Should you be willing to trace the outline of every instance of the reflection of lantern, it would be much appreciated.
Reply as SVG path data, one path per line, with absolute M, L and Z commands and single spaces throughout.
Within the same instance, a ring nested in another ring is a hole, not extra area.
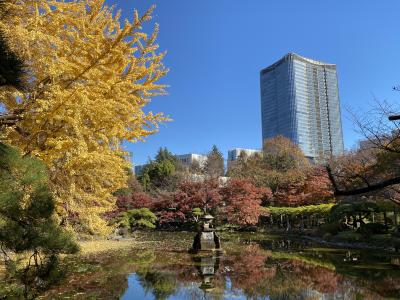
M 215 256 L 211 257 L 201 257 L 200 260 L 200 269 L 201 275 L 213 275 L 215 274 L 215 270 L 216 258 Z
M 197 267 L 199 271 L 200 275 L 202 279 L 202 282 L 199 288 L 206 292 L 208 292 L 214 289 L 214 285 L 213 282 L 214 276 L 219 267 L 219 258 L 216 256 L 208 256 L 204 257 L 197 257 L 193 259 L 200 264 Z
M 199 288 L 206 292 L 209 292 L 213 290 L 214 288 L 214 286 L 212 282 L 212 277 L 204 277 L 202 283 Z

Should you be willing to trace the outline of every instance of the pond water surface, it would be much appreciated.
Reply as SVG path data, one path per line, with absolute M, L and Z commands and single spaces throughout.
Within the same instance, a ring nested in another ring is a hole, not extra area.
M 92 257 L 81 263 L 75 274 L 65 285 L 48 293 L 45 298 L 52 299 L 70 298 L 75 299 L 262 299 L 400 299 L 400 257 L 395 254 L 390 254 L 379 251 L 366 251 L 326 248 L 307 243 L 259 234 L 239 234 L 223 235 L 222 244 L 225 252 L 221 255 L 208 255 L 198 256 L 187 253 L 195 233 L 176 233 L 156 232 L 139 234 L 138 239 L 142 241 L 134 249 L 106 255 L 102 258 Z

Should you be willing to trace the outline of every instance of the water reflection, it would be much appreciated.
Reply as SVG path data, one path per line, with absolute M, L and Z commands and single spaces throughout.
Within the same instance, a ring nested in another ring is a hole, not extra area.
M 302 250 L 305 252 L 283 251 L 274 251 L 268 250 L 253 241 L 250 245 L 242 245 L 239 251 L 228 252 L 223 257 L 211 256 L 200 257 L 196 256 L 191 257 L 192 265 L 182 259 L 181 264 L 166 265 L 159 269 L 156 276 L 153 271 L 144 276 L 141 272 L 136 272 L 137 280 L 133 286 L 129 285 L 127 293 L 139 282 L 143 290 L 152 292 L 154 299 L 297 299 L 373 299 L 396 298 L 400 296 L 400 274 L 396 263 L 399 259 L 391 259 L 370 264 L 373 257 L 365 258 L 361 252 L 324 249 Z M 141 299 L 139 298 L 127 298 L 125 294 L 121 299 Z M 193 264 L 197 268 L 194 273 Z
M 400 257 L 394 254 L 390 255 L 371 251 L 364 252 L 346 249 L 317 248 L 311 244 L 300 245 L 294 241 L 268 241 L 261 239 L 232 237 L 223 241 L 226 252 L 222 255 L 209 255 L 197 256 L 189 253 L 180 246 L 175 248 L 171 237 L 165 236 L 163 241 L 154 238 L 154 247 L 146 245 L 144 249 L 136 249 L 132 252 L 116 258 L 108 257 L 106 264 L 103 260 L 93 272 L 88 272 L 48 295 L 47 299 L 56 299 L 68 297 L 75 299 L 200 299 L 350 299 L 400 299 Z M 192 236 L 180 237 L 179 241 L 190 245 Z M 91 289 L 86 288 L 89 280 Z M 160 250 L 161 243 L 164 250 Z M 79 296 L 75 295 L 79 290 Z
M 214 290 L 215 286 L 213 282 L 215 275 L 219 268 L 219 263 L 220 257 L 216 253 L 212 253 L 212 255 L 206 256 L 197 256 L 197 255 L 192 258 L 196 265 L 198 270 L 199 275 L 202 280 L 201 284 L 199 288 L 204 291 L 205 294 Z

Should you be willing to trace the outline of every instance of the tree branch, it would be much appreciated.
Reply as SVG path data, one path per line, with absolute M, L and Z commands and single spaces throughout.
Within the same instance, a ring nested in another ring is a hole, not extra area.
M 400 177 L 396 177 L 381 181 L 381 182 L 375 184 L 371 184 L 367 187 L 357 188 L 349 190 L 340 190 L 338 187 L 333 175 L 330 167 L 326 165 L 326 169 L 330 180 L 334 189 L 334 195 L 337 196 L 344 196 L 357 195 L 375 191 L 380 190 L 387 187 L 398 184 L 400 184 Z

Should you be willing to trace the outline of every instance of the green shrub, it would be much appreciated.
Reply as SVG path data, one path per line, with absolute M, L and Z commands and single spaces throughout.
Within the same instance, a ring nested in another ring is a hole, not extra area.
M 391 236 L 391 245 L 397 249 L 400 249 L 400 238 L 395 236 Z
M 118 219 L 118 226 L 124 228 L 128 228 L 132 230 L 136 228 L 155 228 L 155 223 L 157 219 L 157 217 L 147 208 L 141 208 L 139 209 L 133 209 L 125 212 L 120 215 Z
M 322 234 L 327 233 L 332 234 L 330 235 L 335 235 L 343 229 L 341 226 L 342 225 L 338 222 L 333 222 L 329 223 L 326 223 L 321 226 L 320 229 L 319 229 Z
M 329 204 L 311 205 L 302 206 L 294 207 L 276 207 L 272 206 L 264 208 L 266 209 L 266 210 L 271 216 L 278 217 L 281 215 L 299 216 L 302 215 L 313 215 L 326 216 L 330 214 L 331 208 L 335 205 L 331 203 L 327 203 Z
M 195 209 L 194 207 L 192 211 L 193 217 L 196 223 L 198 223 L 199 222 L 201 217 L 202 217 L 204 213 L 203 210 L 197 207 Z
M 375 246 L 385 247 L 389 247 L 394 246 L 395 241 L 394 240 L 390 234 L 376 234 L 369 236 L 367 241 Z
M 336 239 L 348 242 L 358 242 L 362 240 L 362 235 L 352 230 L 347 230 L 345 231 L 339 232 L 335 237 Z
M 349 216 L 359 214 L 360 212 L 365 213 L 377 212 L 378 210 L 378 206 L 376 203 L 370 202 L 363 202 L 357 203 L 339 203 L 333 206 L 330 213 L 332 219 L 341 219 L 345 217 L 346 215 Z
M 323 235 L 323 239 L 328 241 L 332 239 L 332 234 L 328 232 Z
M 217 231 L 223 231 L 232 232 L 236 231 L 240 229 L 240 226 L 233 224 L 226 223 L 221 225 L 216 228 Z
M 362 224 L 360 228 L 358 228 L 357 232 L 367 237 L 372 235 L 373 234 L 382 234 L 386 232 L 387 230 L 385 226 L 385 225 L 378 223 L 369 223 L 365 224 Z

